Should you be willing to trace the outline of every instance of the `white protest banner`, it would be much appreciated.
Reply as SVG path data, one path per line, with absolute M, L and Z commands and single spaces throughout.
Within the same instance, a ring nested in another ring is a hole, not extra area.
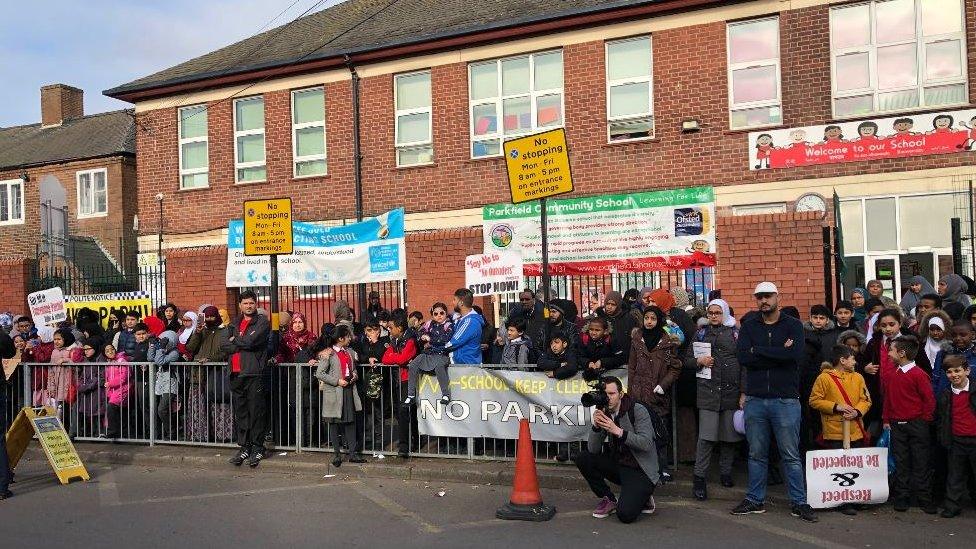
M 517 252 L 509 252 L 494 252 L 467 256 L 465 263 L 465 284 L 476 296 L 480 296 L 519 291 L 523 276 L 523 264 L 521 254 Z
M 591 275 L 671 270 L 715 266 L 715 232 L 716 224 L 714 194 L 712 187 L 695 187 L 662 191 L 547 200 L 549 261 L 551 273 L 561 275 Z M 541 272 L 541 203 L 534 201 L 516 205 L 508 204 L 487 205 L 483 209 L 484 252 L 517 251 L 523 256 L 525 276 L 539 276 Z
M 581 376 L 560 380 L 547 377 L 544 372 L 491 369 L 475 366 L 450 366 L 448 370 L 450 381 L 452 402 L 446 407 L 438 402 L 441 392 L 435 376 L 421 375 L 418 386 L 418 423 L 420 433 L 428 436 L 485 437 L 517 440 L 520 420 L 526 417 L 532 424 L 533 439 L 554 442 L 572 442 L 586 439 L 590 430 L 592 409 L 581 405 L 580 397 L 591 389 Z M 612 371 L 627 388 L 626 370 Z
M 28 303 L 34 323 L 38 326 L 46 326 L 58 323 L 67 320 L 67 314 L 64 295 L 61 287 L 56 287 L 50 289 L 33 292 L 28 295 Z
M 343 226 L 329 227 L 303 222 L 292 222 L 293 240 L 293 254 L 278 256 L 279 286 L 313 286 L 390 281 L 406 279 L 404 224 L 404 209 L 400 208 L 363 221 Z M 229 223 L 226 280 L 227 287 L 260 286 L 270 285 L 270 265 L 268 256 L 245 256 L 244 222 L 233 220 Z
M 886 502 L 889 494 L 888 479 L 888 449 L 880 447 L 869 447 L 844 450 L 823 450 L 806 452 L 806 465 L 807 502 L 811 507 L 820 509 L 836 507 L 846 503 L 877 504 Z

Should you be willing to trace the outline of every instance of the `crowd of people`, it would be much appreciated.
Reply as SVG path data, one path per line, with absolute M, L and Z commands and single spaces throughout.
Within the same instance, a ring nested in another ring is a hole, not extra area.
M 755 288 L 756 308 L 738 318 L 716 290 L 703 307 L 693 307 L 684 288 L 643 288 L 592 296 L 583 316 L 573 301 L 524 290 L 501 327 L 495 328 L 465 288 L 423 312 L 382 308 L 379 292 L 371 292 L 360 319 L 346 301 L 334 302 L 333 320 L 315 330 L 300 311 L 283 313 L 277 331 L 251 291 L 241 292 L 237 318 L 209 304 L 185 312 L 170 303 L 143 319 L 137 311 L 116 312 L 105 330 L 94 311 L 81 310 L 73 321 L 57 327 L 34 327 L 29 317 L 0 314 L 0 324 L 12 350 L 4 362 L 6 379 L 18 375 L 18 362 L 51 364 L 30 370 L 31 403 L 56 407 L 72 435 L 113 439 L 142 437 L 153 427 L 159 439 L 234 442 L 240 447 L 229 462 L 256 467 L 267 455 L 274 414 L 283 415 L 270 403 L 276 364 L 300 364 L 301 392 L 287 397 L 302 400 L 305 440 L 333 442 L 333 465 L 340 466 L 344 447 L 351 462 L 362 463 L 366 411 L 396 420 L 398 455 L 408 458 L 415 429 L 419 376 L 435 375 L 444 406 L 452 402 L 447 374 L 451 364 L 499 364 L 540 371 L 557 380 L 578 376 L 604 387 L 611 405 L 593 413 L 593 434 L 582 451 L 564 457 L 573 460 L 600 500 L 593 516 L 616 514 L 626 523 L 654 510 L 654 486 L 670 479 L 668 449 L 670 425 L 696 433 L 693 497 L 706 500 L 712 453 L 718 452 L 720 485 L 732 488 L 736 458 L 746 453 L 749 483 L 746 499 L 731 512 L 738 514 L 764 513 L 767 484 L 786 480 L 793 515 L 815 523 L 817 515 L 806 503 L 803 452 L 841 447 L 847 421 L 850 446 L 869 445 L 888 437 L 895 464 L 890 486 L 895 510 L 905 511 L 913 504 L 948 518 L 960 514 L 976 452 L 976 401 L 968 387 L 976 368 L 976 308 L 966 293 L 975 293 L 961 276 L 948 274 L 935 287 L 917 276 L 899 304 L 885 294 L 881 281 L 871 281 L 831 309 L 816 304 L 803 323 L 796 308 L 780 306 L 777 286 L 766 281 Z M 672 399 L 696 415 L 672 422 Z M 193 363 L 217 364 L 209 374 L 180 366 Z M 858 505 L 843 505 L 840 511 L 855 515 Z M 152 387 L 145 367 L 155 363 Z M 380 393 L 400 396 L 396 402 L 379 398 Z M 617 498 L 607 480 L 622 486 Z

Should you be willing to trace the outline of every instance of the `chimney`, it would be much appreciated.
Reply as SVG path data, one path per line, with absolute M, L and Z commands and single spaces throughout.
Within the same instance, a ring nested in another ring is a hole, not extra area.
M 66 120 L 80 117 L 84 115 L 83 102 L 83 90 L 64 84 L 54 84 L 41 87 L 41 126 L 55 126 L 60 125 Z

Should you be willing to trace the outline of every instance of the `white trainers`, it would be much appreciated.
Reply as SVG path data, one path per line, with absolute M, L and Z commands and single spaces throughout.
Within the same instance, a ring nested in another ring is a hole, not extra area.
M 654 497 L 650 496 L 642 511 L 643 514 L 654 514 L 656 511 L 656 503 Z

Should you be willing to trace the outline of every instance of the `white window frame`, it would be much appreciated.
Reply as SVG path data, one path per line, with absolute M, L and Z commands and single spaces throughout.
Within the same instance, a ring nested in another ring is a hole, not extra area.
M 397 167 L 408 167 L 428 165 L 433 164 L 433 151 L 432 128 L 433 123 L 432 108 L 433 97 L 432 88 L 432 72 L 428 69 L 395 75 L 393 84 L 394 92 L 394 107 L 395 111 L 394 126 L 394 140 L 396 163 Z M 399 102 L 397 90 L 397 79 L 405 77 L 415 76 L 419 74 L 427 74 L 431 93 L 431 104 L 426 107 L 407 109 L 398 109 Z M 426 113 L 428 117 L 427 139 L 419 141 L 399 144 L 399 117 Z M 423 148 L 428 146 L 431 151 L 431 161 L 412 164 L 400 164 L 400 151 Z
M 830 42 L 831 82 L 831 110 L 835 120 L 847 119 L 879 114 L 907 112 L 934 107 L 951 107 L 969 104 L 968 57 L 966 38 L 966 13 L 961 0 L 957 0 L 962 22 L 962 28 L 959 32 L 949 33 L 926 37 L 922 33 L 922 18 L 919 0 L 914 0 L 916 31 L 914 39 L 882 44 L 882 48 L 913 43 L 916 47 L 916 61 L 917 81 L 914 86 L 909 86 L 879 90 L 877 78 L 877 25 L 876 12 L 877 0 L 832 7 L 830 13 L 830 21 L 835 10 L 849 9 L 854 7 L 869 5 L 870 44 L 835 49 L 832 40 L 832 25 L 828 38 Z M 949 40 L 958 40 L 960 44 L 960 59 L 961 67 L 960 76 L 930 80 L 926 80 L 925 74 L 926 62 L 926 45 Z M 869 87 L 839 92 L 837 88 L 836 60 L 839 56 L 862 53 L 868 54 Z M 965 89 L 963 100 L 957 103 L 930 105 L 925 104 L 925 89 L 942 85 L 952 85 L 963 84 Z M 901 109 L 880 110 L 878 103 L 878 94 L 914 90 L 918 91 L 918 105 Z M 865 96 L 871 94 L 873 109 L 868 113 L 847 114 L 838 116 L 836 112 L 836 101 L 840 99 Z
M 779 20 L 779 16 L 774 16 L 727 23 L 726 30 L 727 78 L 729 109 L 729 126 L 731 130 L 737 130 L 779 126 L 782 125 L 782 87 L 781 64 L 781 36 Z M 778 55 L 774 58 L 737 63 L 732 63 L 731 32 L 732 28 L 756 23 L 765 21 L 776 21 L 777 38 L 775 51 Z M 733 84 L 733 75 L 735 71 L 752 68 L 759 68 L 775 66 L 776 82 L 776 99 L 738 103 L 734 103 Z M 775 107 L 780 109 L 780 122 L 763 124 L 736 126 L 732 124 L 732 113 L 738 111 L 743 111 L 765 107 Z
M 654 56 L 653 39 L 651 35 L 643 35 L 617 40 L 605 41 L 606 96 L 607 122 L 607 143 L 620 143 L 654 139 L 656 131 L 656 121 L 654 115 L 654 95 L 653 76 Z M 634 41 L 647 39 L 650 50 L 650 61 L 649 72 L 646 77 L 634 77 L 610 80 L 610 45 Z M 618 85 L 646 83 L 649 89 L 649 100 L 648 111 L 643 114 L 611 117 L 610 90 Z M 645 137 L 611 140 L 610 127 L 613 122 L 635 121 L 650 118 L 651 130 L 649 135 Z
M 0 226 L 9 225 L 17 225 L 24 224 L 25 220 L 25 210 L 24 181 L 21 179 L 12 179 L 0 181 L 0 192 L 5 193 L 7 198 L 8 210 L 8 215 L 12 214 L 13 207 L 12 192 L 12 187 L 16 185 L 20 188 L 20 198 L 19 202 L 20 218 L 15 218 L 11 217 L 6 220 L 0 220 Z
M 76 172 L 77 219 L 104 217 L 108 215 L 109 204 L 108 197 L 108 189 L 109 185 L 106 168 L 97 168 L 99 169 L 85 170 Z M 90 213 L 83 213 L 82 208 L 82 190 L 81 179 L 83 175 L 88 175 L 90 179 L 92 192 L 91 201 L 92 207 L 95 208 L 97 203 L 95 199 L 95 174 L 102 173 L 104 177 L 105 185 L 105 212 L 100 212 L 94 211 Z
M 266 103 L 262 95 L 258 95 L 245 98 L 235 99 L 232 106 L 233 110 L 232 121 L 234 132 L 234 136 L 235 184 L 249 184 L 267 182 L 267 153 L 266 130 L 266 120 L 261 121 L 263 122 L 261 129 L 237 131 L 237 104 L 241 102 L 260 100 L 262 101 L 262 110 L 265 114 L 266 119 Z M 253 135 L 262 135 L 264 142 L 264 160 L 252 162 L 238 162 L 239 155 L 238 146 L 238 138 Z M 255 168 L 258 167 L 264 167 L 266 172 L 265 179 L 261 180 L 247 181 L 241 181 L 239 178 L 239 170 L 247 168 Z
M 328 151 L 326 125 L 325 116 L 326 116 L 324 103 L 325 97 L 325 90 L 323 86 L 305 88 L 291 91 L 291 98 L 292 140 L 293 178 L 325 177 L 328 173 L 328 162 L 327 157 Z M 323 119 L 320 121 L 315 121 L 303 123 L 295 123 L 295 101 L 296 95 L 301 93 L 316 90 L 321 90 L 323 95 Z M 299 130 L 322 127 L 323 141 L 324 146 L 322 154 L 298 156 L 298 140 L 297 136 Z M 320 174 L 316 174 L 298 175 L 298 169 L 299 163 L 310 161 L 321 161 L 325 162 L 325 171 Z
M 468 66 L 469 106 L 469 151 L 472 159 L 498 158 L 503 156 L 502 146 L 504 141 L 543 131 L 565 127 L 565 58 L 563 49 L 559 48 L 489 60 L 470 62 Z M 535 56 L 556 52 L 561 53 L 564 80 L 563 87 L 541 90 L 535 90 Z M 502 86 L 502 62 L 521 58 L 529 58 L 529 92 L 510 95 L 505 95 Z M 505 100 L 521 98 L 530 98 L 531 127 L 525 131 L 508 134 L 504 132 L 503 104 Z M 471 67 L 492 63 L 496 64 L 496 72 L 498 95 L 494 97 L 472 100 L 470 87 L 471 77 Z M 541 127 L 537 126 L 537 98 L 556 94 L 560 95 L 560 124 Z M 475 122 L 472 110 L 477 106 L 487 105 L 494 104 L 496 117 L 496 129 L 495 133 L 475 136 Z M 474 146 L 476 142 L 489 142 L 496 139 L 499 144 L 499 154 L 474 156 Z
M 179 174 L 179 188 L 188 190 L 197 189 L 209 188 L 209 144 L 208 140 L 209 124 L 209 112 L 205 104 L 199 104 L 178 109 L 177 117 L 178 123 L 178 138 L 179 144 L 178 148 Z M 207 123 L 207 130 L 203 137 L 183 138 L 183 117 L 182 112 L 186 110 L 200 108 L 202 107 L 207 114 L 208 118 Z M 207 148 L 207 165 L 202 168 L 198 168 L 184 169 L 182 161 L 183 157 L 183 146 L 192 143 L 204 143 Z M 207 173 L 208 177 L 207 185 L 198 187 L 184 187 L 183 176 L 188 175 L 198 175 Z

